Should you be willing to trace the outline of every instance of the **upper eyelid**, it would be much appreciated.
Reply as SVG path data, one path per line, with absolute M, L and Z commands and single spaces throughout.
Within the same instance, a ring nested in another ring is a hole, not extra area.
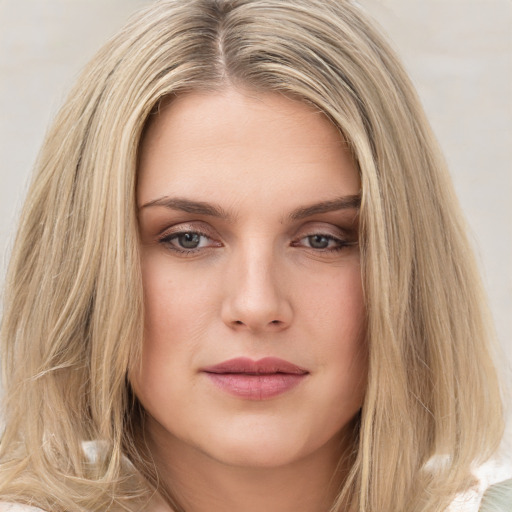
M 331 239 L 335 240 L 344 241 L 344 237 L 341 235 L 337 235 L 330 233 L 322 231 L 316 231 L 312 232 L 309 232 L 303 233 L 294 238 L 294 240 L 300 240 L 314 236 L 322 236 Z
M 324 224 L 321 226 L 303 226 L 296 231 L 296 237 L 305 237 L 313 235 L 323 235 L 335 238 L 340 238 L 352 236 L 357 235 L 357 230 L 351 228 L 347 229 L 333 224 Z
M 193 232 L 213 239 L 214 235 L 213 230 L 207 228 L 202 225 L 200 226 L 194 225 L 190 223 L 180 223 L 172 226 L 169 226 L 161 230 L 157 237 L 162 238 L 168 236 L 166 235 L 171 235 L 189 232 Z
M 207 234 L 199 231 L 185 230 L 181 231 L 163 233 L 162 235 L 159 239 L 162 241 L 169 239 L 172 239 L 177 238 L 181 235 L 188 233 L 193 233 L 206 238 L 213 240 L 213 238 Z

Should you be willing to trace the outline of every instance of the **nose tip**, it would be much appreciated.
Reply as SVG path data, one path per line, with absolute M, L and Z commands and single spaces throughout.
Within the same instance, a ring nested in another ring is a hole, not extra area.
M 239 277 L 233 276 L 232 281 L 228 284 L 228 288 L 222 309 L 222 315 L 224 323 L 234 330 L 245 330 L 253 332 L 264 331 L 280 331 L 287 328 L 291 322 L 293 314 L 292 308 L 285 291 L 279 280 L 274 278 L 273 273 L 260 266 L 246 271 Z

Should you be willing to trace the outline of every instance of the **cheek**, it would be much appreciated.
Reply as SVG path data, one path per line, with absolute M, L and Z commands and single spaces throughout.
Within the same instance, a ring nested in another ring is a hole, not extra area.
M 325 333 L 324 337 L 332 341 L 334 345 L 340 347 L 345 346 L 360 345 L 360 341 L 364 337 L 366 329 L 366 315 L 359 264 L 354 263 L 324 276 L 320 279 L 313 279 L 306 281 L 302 294 L 304 298 L 300 307 L 307 315 L 306 323 Z
M 337 305 L 332 313 L 333 322 L 332 329 L 337 332 L 338 344 L 342 351 L 341 358 L 345 365 L 353 365 L 363 373 L 366 381 L 367 348 L 366 343 L 366 310 L 365 306 L 359 264 L 348 272 L 347 272 L 337 289 L 331 303 Z
M 181 380 L 184 373 L 176 367 L 193 368 L 195 355 L 200 351 L 202 341 L 215 313 L 215 299 L 212 295 L 212 282 L 199 277 L 197 273 L 187 272 L 186 266 L 170 264 L 168 256 L 148 251 L 150 253 L 143 256 L 142 273 L 144 296 L 144 340 L 141 364 L 131 374 L 132 385 L 139 396 L 157 396 L 162 393 L 162 389 L 168 390 L 170 376 L 172 376 L 173 388 L 178 391 L 184 384 Z
M 149 349 L 163 340 L 173 339 L 173 347 L 179 345 L 180 340 L 186 340 L 189 347 L 194 345 L 194 340 L 201 335 L 216 311 L 218 299 L 215 295 L 218 288 L 215 284 L 216 273 L 211 271 L 207 273 L 191 271 L 187 264 L 173 264 L 165 254 L 150 254 L 143 259 L 143 277 L 145 320 L 145 339 L 151 342 L 144 345 Z
M 326 380 L 324 384 L 327 389 L 331 389 L 331 399 L 345 403 L 349 402 L 354 406 L 360 407 L 365 390 L 367 377 L 368 359 L 366 339 L 366 314 L 359 263 L 341 269 L 337 274 L 323 280 L 321 288 L 317 282 L 308 283 L 308 289 L 304 295 L 307 299 L 301 308 L 307 312 L 302 328 L 308 332 L 308 337 L 315 345 L 315 355 L 318 363 L 325 371 Z

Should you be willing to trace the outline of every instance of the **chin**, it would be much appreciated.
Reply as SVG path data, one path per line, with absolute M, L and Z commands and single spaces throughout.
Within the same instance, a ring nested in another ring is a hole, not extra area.
M 290 465 L 299 460 L 305 456 L 299 448 L 281 445 L 277 447 L 270 443 L 257 443 L 250 446 L 246 444 L 242 445 L 235 445 L 231 444 L 223 451 L 214 450 L 216 452 L 209 455 L 225 465 L 242 468 L 265 469 L 277 468 Z
M 250 468 L 264 468 L 268 469 L 286 466 L 312 455 L 322 449 L 322 445 L 330 444 L 330 440 L 309 439 L 307 432 L 294 431 L 287 428 L 282 430 L 275 427 L 268 426 L 268 428 L 262 428 L 250 427 L 246 430 L 230 431 L 226 429 L 221 436 L 217 437 L 216 441 L 208 446 L 208 455 L 218 461 L 230 466 Z

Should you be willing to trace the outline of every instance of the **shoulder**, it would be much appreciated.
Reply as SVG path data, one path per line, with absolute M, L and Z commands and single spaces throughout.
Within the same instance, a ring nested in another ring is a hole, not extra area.
M 0 512 L 43 512 L 41 509 L 26 505 L 16 503 L 0 502 Z
M 512 478 L 507 480 L 490 486 L 485 492 L 480 507 L 479 512 L 509 512 L 512 508 Z
M 475 487 L 462 494 L 458 495 L 451 505 L 447 512 L 510 512 L 512 509 L 512 463 L 508 461 L 498 460 L 492 460 L 475 469 L 474 473 L 478 483 Z

